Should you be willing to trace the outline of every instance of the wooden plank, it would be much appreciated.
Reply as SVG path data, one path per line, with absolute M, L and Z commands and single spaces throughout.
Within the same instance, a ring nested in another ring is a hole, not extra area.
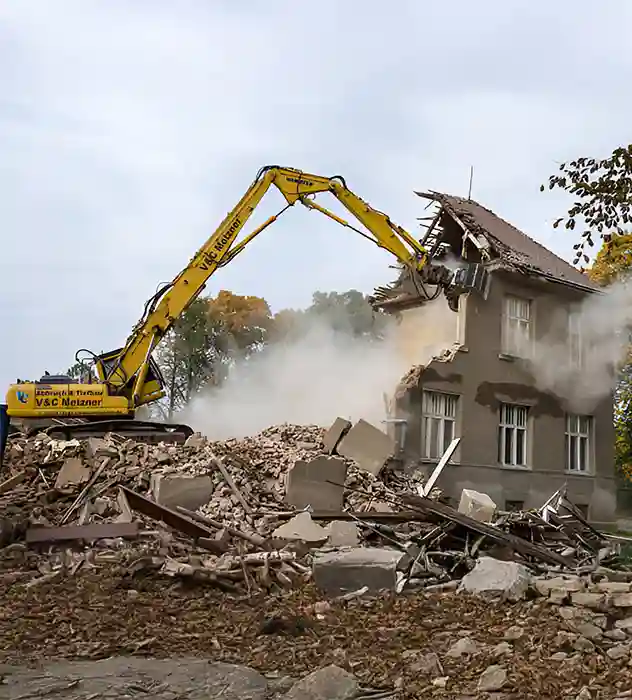
M 258 534 L 249 534 L 235 528 L 230 527 L 223 524 L 219 521 L 200 515 L 181 506 L 176 506 L 178 512 L 192 520 L 203 525 L 207 525 L 211 528 L 215 528 L 219 530 L 225 529 L 229 534 L 247 541 L 256 546 L 260 547 L 264 547 L 266 539 Z
M 138 537 L 139 532 L 139 522 L 129 523 L 95 523 L 86 525 L 53 527 L 39 527 L 27 529 L 26 540 L 27 544 L 54 542 L 74 540 L 84 540 L 111 539 L 119 537 L 130 538 Z
M 409 506 L 461 525 L 475 532 L 486 536 L 520 553 L 551 564 L 567 567 L 573 567 L 575 563 L 540 545 L 535 544 L 517 536 L 505 532 L 491 525 L 473 519 L 444 504 L 423 497 L 406 494 L 401 499 Z
M 240 502 L 246 513 L 252 514 L 252 509 L 237 486 L 220 458 L 214 455 L 211 460 L 211 462 L 220 472 L 223 478 L 238 500 Z
M 425 497 L 429 496 L 444 468 L 449 462 L 460 443 L 461 438 L 458 437 L 452 440 L 452 441 L 443 454 L 425 485 L 419 488 L 419 495 Z
M 0 495 L 4 494 L 12 490 L 16 486 L 20 484 L 26 478 L 27 474 L 24 470 L 7 479 L 0 484 Z
M 120 488 L 127 498 L 129 505 L 132 509 L 158 521 L 162 522 L 176 530 L 196 539 L 200 537 L 214 539 L 215 535 L 214 531 L 197 523 L 174 510 L 165 507 L 152 500 L 145 497 L 140 494 L 125 487 L 121 486 Z M 226 550 L 218 543 L 215 549 L 216 553 L 221 554 Z

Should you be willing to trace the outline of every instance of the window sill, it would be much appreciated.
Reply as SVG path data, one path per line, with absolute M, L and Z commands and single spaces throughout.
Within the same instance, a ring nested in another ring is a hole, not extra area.
M 508 362 L 520 362 L 527 363 L 531 362 L 532 358 L 528 356 L 523 356 L 513 355 L 509 353 L 500 352 L 498 355 L 498 359 Z
M 564 471 L 565 475 L 569 476 L 590 477 L 594 477 L 594 473 L 590 470 L 582 471 L 565 469 Z
M 501 469 L 516 471 L 532 471 L 532 467 L 528 465 L 513 465 L 498 463 L 497 467 Z
M 424 464 L 430 464 L 434 465 L 438 464 L 441 458 L 430 458 L 422 457 L 418 460 Z M 451 458 L 447 464 L 452 465 L 459 466 L 461 462 L 457 459 Z
M 500 352 L 497 357 L 501 360 L 509 362 L 515 362 L 521 360 L 519 359 L 522 359 L 517 356 L 508 353 Z

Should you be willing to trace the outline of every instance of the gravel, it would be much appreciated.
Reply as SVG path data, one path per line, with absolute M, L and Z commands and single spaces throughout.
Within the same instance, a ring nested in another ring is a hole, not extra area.
M 311 585 L 282 596 L 231 597 L 209 588 L 189 587 L 151 578 L 134 579 L 115 567 L 91 570 L 28 589 L 18 583 L 5 587 L 0 615 L 0 662 L 24 664 L 62 657 L 83 660 L 125 655 L 171 658 L 189 656 L 249 666 L 263 673 L 274 672 L 297 678 L 332 663 L 353 673 L 364 686 L 401 689 L 401 698 L 477 696 L 481 677 L 490 679 L 489 667 L 501 664 L 507 675 L 500 692 L 506 698 L 574 698 L 587 686 L 592 698 L 612 699 L 632 686 L 628 654 L 609 658 L 596 642 L 576 652 L 578 635 L 570 630 L 557 607 L 542 600 L 508 604 L 491 604 L 482 598 L 461 594 L 409 594 L 316 605 L 322 600 Z M 475 653 L 454 657 L 446 652 L 461 638 L 470 638 Z M 507 631 L 519 625 L 525 633 L 508 643 Z M 440 663 L 422 663 L 430 654 L 434 654 Z M 504 644 L 502 661 L 498 657 L 498 644 Z

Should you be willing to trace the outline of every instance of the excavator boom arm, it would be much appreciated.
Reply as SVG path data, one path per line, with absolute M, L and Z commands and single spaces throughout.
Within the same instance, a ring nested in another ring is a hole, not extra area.
M 423 272 L 428 264 L 427 251 L 414 237 L 390 220 L 388 216 L 374 209 L 351 191 L 341 177 L 323 177 L 280 166 L 267 166 L 261 170 L 253 183 L 235 207 L 195 255 L 183 271 L 168 285 L 157 293 L 146 305 L 144 315 L 133 330 L 124 347 L 115 357 L 109 356 L 110 364 L 97 366 L 99 378 L 108 384 L 113 394 L 131 386 L 134 404 L 139 406 L 142 387 L 146 377 L 152 353 L 158 343 L 195 298 L 199 295 L 214 272 L 234 258 L 257 235 L 277 219 L 274 215 L 237 244 L 236 238 L 272 184 L 281 192 L 288 205 L 282 211 L 298 202 L 311 209 L 317 210 L 345 226 L 357 230 L 347 222 L 314 201 L 312 197 L 323 192 L 330 192 L 367 230 L 373 242 L 392 253 L 399 261 L 416 272 Z M 447 278 L 440 276 L 433 283 L 444 284 Z

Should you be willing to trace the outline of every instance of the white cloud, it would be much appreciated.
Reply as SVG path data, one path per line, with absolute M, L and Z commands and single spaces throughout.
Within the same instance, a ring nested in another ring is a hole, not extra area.
M 562 159 L 578 154 L 607 151 L 628 139 L 629 96 L 619 87 L 626 84 L 630 60 L 625 46 L 601 39 L 618 26 L 627 26 L 632 8 L 620 1 L 601 7 L 585 2 L 543 3 L 451 0 L 440 7 L 409 0 L 389 7 L 374 0 L 347 2 L 323 0 L 316 6 L 287 0 L 207 3 L 202 0 L 59 0 L 55 3 L 0 3 L 0 104 L 1 192 L 0 315 L 3 330 L 0 354 L 0 390 L 18 376 L 38 376 L 43 370 L 58 371 L 71 364 L 75 348 L 109 349 L 122 343 L 158 282 L 171 280 L 238 199 L 263 164 L 278 163 L 326 174 L 343 174 L 352 188 L 403 226 L 414 227 L 422 206 L 411 190 L 429 188 L 465 194 L 470 164 L 475 166 L 474 197 L 566 256 L 573 242 L 551 234 L 550 222 L 566 208 L 564 197 L 540 194 L 537 189 Z M 307 304 L 313 289 L 371 288 L 389 278 L 389 256 L 313 212 L 291 211 L 209 284 L 210 292 L 222 288 L 265 296 L 276 307 Z M 279 199 L 272 196 L 255 221 L 276 210 Z

